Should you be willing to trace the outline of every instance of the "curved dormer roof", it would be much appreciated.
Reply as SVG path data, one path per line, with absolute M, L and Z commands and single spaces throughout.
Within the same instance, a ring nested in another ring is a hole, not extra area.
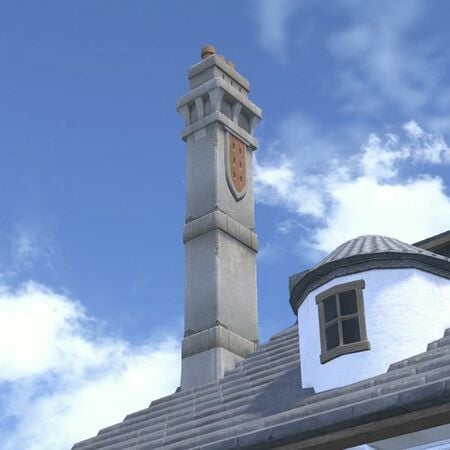
M 295 313 L 307 294 L 321 285 L 336 277 L 373 269 L 406 268 L 417 268 L 450 279 L 450 258 L 445 257 L 389 237 L 374 235 L 364 235 L 348 241 L 338 247 L 315 266 L 310 269 L 291 276 L 289 281 L 290 293 L 290 303 Z

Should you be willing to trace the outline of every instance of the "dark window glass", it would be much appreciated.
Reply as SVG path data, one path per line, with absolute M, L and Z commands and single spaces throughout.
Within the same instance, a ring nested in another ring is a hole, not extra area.
M 357 313 L 357 306 L 356 291 L 353 290 L 349 291 L 343 292 L 339 294 L 340 307 L 341 315 L 347 315 L 355 313 Z
M 336 323 L 326 328 L 326 338 L 327 350 L 330 350 L 338 346 L 339 346 L 339 339 L 338 324 Z
M 359 321 L 357 317 L 353 319 L 343 320 L 342 323 L 342 329 L 344 345 L 345 344 L 361 341 L 360 340 Z
M 335 295 L 324 300 L 324 307 L 325 323 L 329 322 L 337 317 L 337 311 Z

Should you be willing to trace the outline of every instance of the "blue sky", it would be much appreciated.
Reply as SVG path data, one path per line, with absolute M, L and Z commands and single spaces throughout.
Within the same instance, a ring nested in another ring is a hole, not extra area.
M 295 321 L 288 303 L 287 276 L 311 266 L 340 243 L 362 234 L 385 234 L 411 243 L 449 229 L 450 217 L 450 82 L 449 73 L 450 7 L 445 0 L 347 1 L 278 0 L 242 1 L 53 1 L 5 0 L 0 7 L 0 212 L 0 437 L 5 449 L 57 450 L 76 442 L 176 388 L 179 375 L 178 343 L 182 333 L 183 297 L 184 145 L 179 136 L 184 123 L 175 110 L 176 99 L 188 91 L 187 69 L 199 60 L 200 47 L 211 42 L 251 83 L 251 98 L 265 113 L 256 133 L 259 143 L 255 164 L 256 218 L 261 250 L 257 260 L 261 340 Z

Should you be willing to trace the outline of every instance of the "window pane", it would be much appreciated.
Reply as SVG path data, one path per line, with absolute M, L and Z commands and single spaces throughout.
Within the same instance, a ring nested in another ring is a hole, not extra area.
M 356 291 L 353 290 L 349 291 L 343 292 L 339 294 L 340 305 L 341 315 L 347 315 L 352 314 L 357 312 L 357 308 Z
M 324 309 L 325 321 L 326 323 L 336 318 L 337 316 L 337 312 L 336 301 L 335 296 L 330 296 L 332 297 L 329 297 L 323 301 L 324 305 Z
M 344 344 L 361 341 L 360 340 L 359 321 L 357 317 L 353 319 L 343 320 L 342 323 L 342 328 L 343 338 Z
M 339 341 L 338 324 L 336 323 L 325 329 L 326 333 L 326 342 L 327 350 L 329 350 L 338 346 L 339 346 Z

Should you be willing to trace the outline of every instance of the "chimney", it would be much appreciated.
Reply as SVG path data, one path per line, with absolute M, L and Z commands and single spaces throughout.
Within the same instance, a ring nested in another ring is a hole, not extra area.
M 182 365 L 181 388 L 186 389 L 218 380 L 239 361 L 255 350 L 258 342 L 257 296 L 256 291 L 256 256 L 258 245 L 255 229 L 252 175 L 252 154 L 257 145 L 253 135 L 255 128 L 261 117 L 261 110 L 248 99 L 249 82 L 235 70 L 234 65 L 216 53 L 213 46 L 205 46 L 201 52 L 202 61 L 191 67 L 188 73 L 191 90 L 177 101 L 177 108 L 186 122 L 181 138 L 187 143 L 186 193 L 186 217 L 183 236 L 185 247 L 185 332 L 182 344 Z

